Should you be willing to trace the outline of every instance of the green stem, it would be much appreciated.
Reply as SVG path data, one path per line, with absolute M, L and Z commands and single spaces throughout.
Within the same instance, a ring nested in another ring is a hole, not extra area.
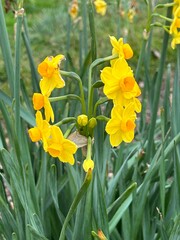
M 143 41 L 140 54 L 138 59 L 138 63 L 136 68 L 135 77 L 136 80 L 140 78 L 139 77 L 140 69 L 141 69 L 144 58 L 145 50 L 147 42 L 147 37 L 144 37 L 143 35 Z M 146 35 L 146 32 L 144 32 L 144 35 Z
M 50 97 L 49 100 L 50 102 L 54 102 L 63 100 L 67 100 L 72 99 L 73 100 L 77 99 L 78 100 L 82 103 L 82 99 L 78 96 L 74 94 L 67 94 L 69 95 L 65 95 L 57 97 Z
M 76 118 L 74 117 L 66 117 L 68 118 L 64 118 L 64 119 L 60 121 L 55 124 L 56 126 L 60 126 L 60 125 L 68 123 L 74 121 L 76 121 Z
M 160 18 L 165 20 L 169 22 L 173 22 L 173 19 L 167 17 L 163 15 L 157 14 L 159 13 L 154 13 L 150 16 L 154 17 L 152 16 L 160 17 Z
M 98 106 L 108 101 L 109 101 L 111 100 L 106 97 L 104 97 L 100 99 L 95 103 L 93 114 L 93 116 L 96 116 L 96 111 Z
M 175 5 L 174 1 L 173 3 L 159 4 L 155 6 L 154 11 L 158 8 L 169 7 L 171 7 Z
M 15 49 L 15 74 L 14 89 L 15 107 L 15 118 L 16 132 L 17 136 L 19 136 L 21 127 L 20 124 L 20 65 L 21 41 L 21 37 L 22 25 L 23 19 L 24 9 L 21 9 L 17 11 L 17 17 L 16 32 Z
M 89 120 L 92 116 L 93 100 L 93 92 L 94 88 L 92 86 L 92 74 L 94 67 L 95 67 L 107 61 L 113 60 L 114 59 L 118 57 L 118 54 L 114 54 L 116 55 L 107 56 L 109 57 L 101 58 L 97 59 L 91 63 L 89 70 L 88 83 L 88 114 Z
M 64 134 L 64 137 L 67 138 L 71 132 L 73 128 L 74 128 L 76 124 L 74 123 L 70 125 Z
M 86 159 L 90 159 L 91 161 L 92 149 L 92 139 L 89 135 L 88 139 L 87 152 Z
M 111 118 L 106 117 L 103 115 L 98 115 L 96 118 L 97 120 L 102 121 L 108 122 L 110 119 Z
M 82 113 L 85 114 L 86 114 L 86 109 L 85 100 L 83 87 L 81 78 L 77 74 L 73 72 L 69 72 L 63 71 L 61 69 L 61 75 L 64 76 L 68 77 L 73 78 L 78 81 L 79 85 L 81 99 L 82 109 Z
M 90 168 L 87 173 L 84 181 L 82 185 L 73 202 L 72 203 L 72 204 L 67 215 L 62 228 L 60 235 L 59 240 L 64 240 L 65 238 L 65 231 L 69 222 L 75 211 L 79 203 L 83 197 L 85 193 L 86 193 L 92 178 L 92 171 Z
M 154 94 L 153 108 L 153 112 L 151 120 L 151 124 L 149 129 L 148 140 L 148 146 L 146 154 L 146 159 L 148 162 L 151 157 L 153 144 L 153 140 L 155 128 L 159 101 L 161 86 L 165 63 L 167 50 L 169 35 L 167 32 L 164 32 L 164 36 L 162 50 L 161 58 L 160 63 L 159 69 L 156 81 L 157 82 L 156 91 Z M 173 11 L 169 8 L 168 7 L 167 17 L 171 17 L 171 12 Z

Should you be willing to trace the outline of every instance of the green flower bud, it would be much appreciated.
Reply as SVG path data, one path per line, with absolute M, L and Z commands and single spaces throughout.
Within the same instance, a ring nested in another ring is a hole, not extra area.
M 97 125 L 97 121 L 96 118 L 92 117 L 89 121 L 88 124 L 89 128 L 93 128 Z

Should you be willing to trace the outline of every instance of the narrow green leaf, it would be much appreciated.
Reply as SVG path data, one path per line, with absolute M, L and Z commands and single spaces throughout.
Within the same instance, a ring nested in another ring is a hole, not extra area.
M 131 193 L 122 204 L 117 211 L 111 220 L 110 220 L 109 225 L 109 229 L 110 235 L 114 229 L 123 215 L 127 208 L 128 208 L 132 201 L 132 195 Z
M 40 240 L 48 240 L 45 236 L 41 235 L 35 228 L 28 224 L 27 226 L 31 233 L 33 237 L 34 238 Z
M 3 5 L 1 0 L 0 1 L 0 27 L 1 31 L 0 44 L 4 60 L 7 74 L 8 79 L 11 92 L 11 95 L 13 95 L 14 89 L 14 69 L 12 55 L 11 49 L 6 26 L 3 9 Z

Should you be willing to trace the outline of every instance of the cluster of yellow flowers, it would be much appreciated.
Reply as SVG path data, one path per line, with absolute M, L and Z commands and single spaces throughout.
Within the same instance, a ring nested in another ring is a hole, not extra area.
M 107 3 L 103 0 L 94 0 L 94 3 L 93 1 L 95 8 L 96 12 L 101 15 L 104 16 L 106 13 L 107 7 Z M 74 21 L 77 18 L 79 10 L 78 0 L 72 0 L 72 2 L 70 4 L 69 10 L 69 14 Z
M 64 55 L 59 55 L 55 57 L 47 57 L 43 62 L 38 65 L 38 71 L 42 78 L 40 81 L 40 87 L 41 93 L 34 93 L 33 98 L 33 105 L 35 110 L 37 110 L 36 115 L 36 126 L 28 130 L 30 138 L 33 142 L 42 141 L 44 150 L 49 153 L 53 157 L 57 157 L 63 162 L 67 162 L 74 165 L 74 158 L 73 154 L 76 152 L 77 148 L 76 144 L 69 140 L 64 138 L 63 134 L 61 130 L 58 126 L 49 124 L 50 118 L 53 123 L 54 121 L 54 113 L 49 100 L 49 97 L 55 88 L 61 88 L 65 86 L 65 83 L 60 74 L 60 62 L 64 59 Z M 40 110 L 44 107 L 45 119 L 43 119 L 41 111 Z
M 173 39 L 171 43 L 171 47 L 174 49 L 177 44 L 180 44 L 180 0 L 174 0 L 173 13 L 173 19 L 172 23 L 170 27 L 170 34 L 172 34 Z
M 113 47 L 112 54 L 118 54 L 118 58 L 111 61 L 111 67 L 105 67 L 101 72 L 101 79 L 104 84 L 104 93 L 108 98 L 113 100 L 114 106 L 111 112 L 111 118 L 108 122 L 106 126 L 106 131 L 110 136 L 110 142 L 112 146 L 117 146 L 123 141 L 128 143 L 132 141 L 134 137 L 135 122 L 136 116 L 136 111 L 138 114 L 141 110 L 141 104 L 138 98 L 137 98 L 141 93 L 140 89 L 133 75 L 133 72 L 126 60 L 131 58 L 133 56 L 133 52 L 129 44 L 123 43 L 123 39 L 121 37 L 118 41 L 114 36 L 110 36 L 110 40 Z
M 60 64 L 63 59 L 65 59 L 64 55 L 58 55 L 55 57 L 46 57 L 38 66 L 38 73 L 40 74 L 41 78 L 39 85 L 41 93 L 33 93 L 33 106 L 36 111 L 36 126 L 28 130 L 30 138 L 33 142 L 42 141 L 44 150 L 49 153 L 52 157 L 57 157 L 60 161 L 69 163 L 73 165 L 75 161 L 74 156 L 78 147 L 80 148 L 86 146 L 85 156 L 86 156 L 82 166 L 86 172 L 90 169 L 94 169 L 94 163 L 92 159 L 92 147 L 94 135 L 94 129 L 99 119 L 93 111 L 93 95 L 91 91 L 93 90 L 93 84 L 91 81 L 91 73 L 89 76 L 89 85 L 90 91 L 88 95 L 88 115 L 86 115 L 87 110 L 86 107 L 81 78 L 73 72 L 73 76 L 79 81 L 80 92 L 81 97 L 77 96 L 81 100 L 82 110 L 82 114 L 74 117 L 69 117 L 68 120 L 75 122 L 73 126 L 76 126 L 76 129 L 66 140 L 59 126 L 63 122 L 61 121 L 53 125 L 49 124 L 54 122 L 54 113 L 51 105 L 51 101 L 57 101 L 66 96 L 54 97 L 56 98 L 49 97 L 55 88 L 63 88 L 65 83 L 61 75 L 70 76 L 72 73 L 70 73 L 60 70 Z M 123 141 L 128 143 L 132 141 L 134 137 L 136 114 L 141 111 L 141 103 L 137 97 L 142 93 L 133 75 L 133 72 L 126 60 L 130 59 L 133 55 L 133 52 L 129 44 L 123 42 L 122 37 L 118 40 L 114 37 L 110 35 L 110 41 L 113 47 L 111 56 L 102 60 L 105 61 L 110 60 L 110 67 L 105 67 L 101 72 L 100 76 L 104 86 L 103 90 L 108 99 L 112 100 L 114 105 L 111 114 L 111 118 L 108 120 L 105 131 L 110 135 L 110 142 L 112 146 L 118 146 Z M 107 117 L 103 116 L 103 117 L 107 122 Z M 94 62 L 99 63 L 98 59 Z M 92 69 L 90 66 L 90 72 Z

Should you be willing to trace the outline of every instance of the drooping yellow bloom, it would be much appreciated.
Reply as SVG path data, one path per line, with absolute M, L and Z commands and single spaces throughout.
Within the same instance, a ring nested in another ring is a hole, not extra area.
M 49 122 L 51 118 L 52 123 L 53 121 L 54 123 L 54 113 L 52 108 L 48 97 L 43 95 L 44 94 L 38 93 L 34 93 L 33 96 L 33 106 L 35 110 L 39 110 L 43 108 L 44 106 L 45 114 L 45 119 Z
M 45 119 L 49 122 L 51 118 L 52 123 L 53 121 L 54 123 L 54 113 L 49 100 L 49 93 L 44 94 L 44 90 L 42 86 L 42 82 L 41 80 L 40 85 L 41 93 L 34 93 L 33 96 L 33 106 L 35 110 L 39 110 L 43 108 L 44 108 L 45 112 Z
M 65 86 L 65 83 L 60 74 L 60 65 L 61 61 L 65 58 L 63 55 L 57 55 L 56 57 L 50 56 L 51 57 L 46 57 L 44 61 L 39 64 L 38 69 L 39 74 L 42 76 L 41 83 L 40 81 L 41 87 L 42 92 L 43 90 L 44 95 L 50 95 L 52 91 L 56 88 L 61 88 Z
M 54 125 L 54 126 L 51 127 L 51 135 L 47 142 L 47 150 L 52 157 L 58 157 L 61 162 L 67 162 L 72 165 L 73 165 L 75 160 L 73 155 L 76 152 L 77 148 L 76 144 L 67 139 L 65 139 L 62 132 L 59 127 L 58 127 Z
M 115 147 L 117 146 L 123 141 L 127 143 L 131 142 L 133 140 L 134 136 L 134 130 L 136 126 L 135 123 L 136 115 L 134 109 L 134 104 L 132 103 L 128 103 L 130 104 L 126 107 L 125 108 L 120 105 L 118 105 L 114 106 L 111 112 L 111 118 L 108 122 L 106 126 L 106 131 L 110 136 L 110 142 L 113 147 Z
M 47 151 L 47 139 L 49 138 L 51 130 L 50 128 L 51 128 L 49 124 L 46 120 L 43 120 L 42 115 L 40 111 L 37 111 L 36 114 L 36 127 L 34 127 L 28 130 L 29 135 L 32 141 L 35 142 L 42 140 L 43 144 L 44 150 Z
M 77 0 L 73 0 L 71 4 L 70 5 L 69 9 L 69 13 L 71 17 L 73 20 L 77 17 L 79 8 L 78 5 L 78 1 Z
M 112 55 L 117 54 L 118 54 L 120 58 L 122 57 L 126 59 L 128 59 L 132 58 L 133 54 L 133 51 L 129 44 L 125 43 L 124 45 L 123 40 L 123 38 L 121 38 L 118 40 L 113 36 L 108 36 L 110 37 L 110 41 L 113 47 L 112 51 Z M 111 63 L 113 62 L 112 60 Z
M 134 78 L 133 73 L 131 69 L 124 58 L 119 58 L 114 64 L 112 67 L 106 67 L 102 70 L 101 75 L 100 77 L 104 84 L 104 92 L 106 96 L 110 99 L 112 99 L 115 104 L 125 106 L 130 103 L 128 102 L 133 102 L 137 103 L 137 107 L 135 111 L 140 112 L 140 107 L 141 105 L 138 100 L 134 99 L 139 96 L 141 93 L 140 89 L 137 83 Z
M 97 13 L 103 16 L 106 14 L 107 6 L 106 2 L 103 0 L 95 0 L 94 2 L 95 8 Z
M 85 159 L 83 163 L 83 168 L 85 172 L 88 172 L 89 169 L 93 170 L 94 168 L 94 161 L 91 159 Z

